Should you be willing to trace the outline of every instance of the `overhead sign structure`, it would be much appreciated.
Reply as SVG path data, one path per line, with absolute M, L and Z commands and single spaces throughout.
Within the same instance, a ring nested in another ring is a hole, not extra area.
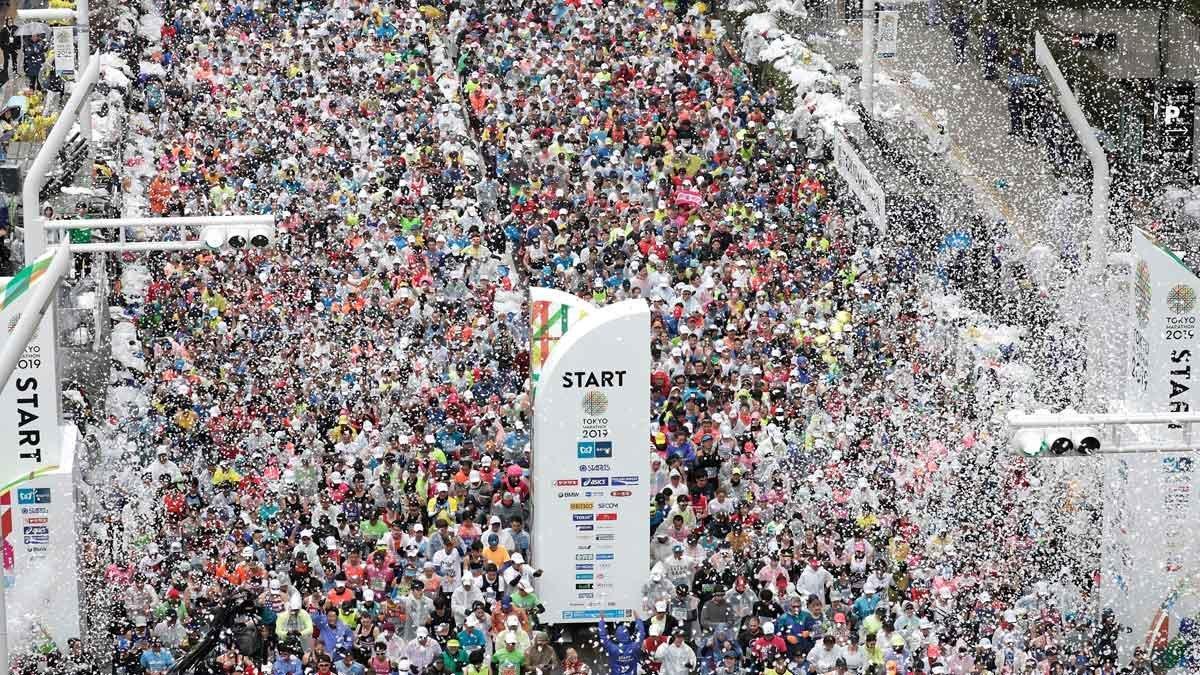
M 533 535 L 536 564 L 547 572 L 538 582 L 538 592 L 546 609 L 541 618 L 549 623 L 591 623 L 603 615 L 614 620 L 630 620 L 642 603 L 641 587 L 649 566 L 649 522 L 646 510 L 650 498 L 647 453 L 650 400 L 650 310 L 644 300 L 630 300 L 591 310 L 561 336 L 541 368 L 535 403 L 532 465 L 533 485 Z M 536 298 L 543 289 L 533 289 L 530 296 Z
M 883 189 L 870 171 L 862 161 L 857 152 L 840 130 L 833 135 L 834 153 L 835 164 L 839 175 L 849 186 L 851 190 L 856 196 L 869 217 L 881 231 L 887 231 L 886 198 Z
M 877 12 L 876 43 L 876 57 L 883 59 L 896 57 L 898 37 L 899 11 L 887 10 Z
M 1200 541 L 1191 532 L 1200 515 L 1200 457 L 1192 453 L 1165 453 L 1105 456 L 1104 538 L 1102 544 L 1102 606 L 1115 608 L 1119 622 L 1133 631 L 1120 633 L 1119 647 L 1126 661 L 1136 646 L 1154 647 L 1176 634 L 1180 619 L 1193 618 L 1200 607 L 1200 589 L 1193 587 L 1200 568 Z M 1132 283 L 1132 337 L 1124 396 L 1129 412 L 1192 413 L 1200 411 L 1196 388 L 1200 377 L 1196 332 L 1200 314 L 1200 279 L 1171 252 L 1159 246 L 1144 231 L 1133 229 L 1134 276 Z M 1186 447 L 1182 430 L 1168 430 L 1165 440 L 1176 440 Z

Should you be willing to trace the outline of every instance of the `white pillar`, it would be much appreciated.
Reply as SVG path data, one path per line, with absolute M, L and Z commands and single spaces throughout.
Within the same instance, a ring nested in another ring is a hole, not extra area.
M 91 59 L 90 46 L 89 0 L 76 0 L 76 36 L 77 42 L 76 73 L 84 73 Z M 87 144 L 86 155 L 85 180 L 89 187 L 92 183 L 92 177 L 94 158 L 91 105 L 90 94 L 85 100 L 79 114 L 80 134 Z
M 862 102 L 869 120 L 874 118 L 874 99 L 873 94 L 875 74 L 875 41 L 874 37 L 875 29 L 875 0 L 863 0 L 862 15 L 863 26 L 862 55 Z
M 1107 246 L 1109 195 L 1111 176 L 1106 154 L 1057 64 L 1048 49 L 1041 34 L 1035 33 L 1035 51 L 1037 63 L 1046 71 L 1057 92 L 1057 99 L 1088 156 L 1093 169 L 1092 200 L 1092 218 L 1089 251 L 1087 262 L 1089 271 L 1102 273 L 1107 263 Z
M 1107 266 L 1109 194 L 1111 182 L 1110 167 L 1104 150 L 1040 33 L 1035 33 L 1035 54 L 1037 63 L 1042 67 L 1055 87 L 1058 101 L 1087 154 L 1093 169 L 1090 240 L 1082 274 L 1075 281 L 1075 299 L 1082 311 L 1088 362 L 1088 374 L 1091 378 L 1090 386 L 1083 387 L 1082 404 L 1098 407 L 1106 405 L 1104 394 L 1120 385 L 1110 386 L 1105 366 L 1103 335 L 1107 335 L 1109 324 L 1106 315 L 1111 309 L 1110 305 L 1118 300 L 1105 297 Z

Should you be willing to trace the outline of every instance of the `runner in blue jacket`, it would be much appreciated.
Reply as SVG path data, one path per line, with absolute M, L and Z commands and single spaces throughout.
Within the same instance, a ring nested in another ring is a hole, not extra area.
M 642 651 L 641 646 L 646 636 L 644 624 L 640 618 L 636 620 L 637 634 L 636 640 L 632 639 L 624 625 L 619 625 L 616 630 L 616 640 L 609 640 L 605 622 L 602 615 L 599 622 L 599 634 L 600 644 L 608 655 L 608 662 L 611 675 L 636 675 Z

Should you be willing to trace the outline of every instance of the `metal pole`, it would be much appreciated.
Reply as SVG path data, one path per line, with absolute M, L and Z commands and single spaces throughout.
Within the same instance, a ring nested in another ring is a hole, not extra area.
M 198 250 L 207 248 L 206 243 L 199 240 L 164 242 L 122 242 L 87 244 L 79 244 L 72 247 L 72 252 L 76 254 L 97 253 L 143 252 L 158 251 L 183 251 Z
M 63 219 L 44 221 L 44 227 L 48 230 L 67 230 L 83 227 L 95 229 L 137 227 L 220 226 L 233 226 L 274 225 L 276 216 L 269 214 L 253 215 L 157 217 L 139 217 L 71 220 Z M 73 250 L 80 250 L 77 246 Z
M 76 0 L 77 21 L 76 19 L 77 59 L 76 72 L 84 72 L 92 58 L 90 52 L 89 0 Z M 93 141 L 92 118 L 90 92 L 91 87 L 88 85 L 79 120 L 81 137 L 86 141 L 86 157 L 85 182 L 89 187 L 92 183 L 95 153 Z M 75 86 L 83 86 L 82 80 Z
M 1117 393 L 1117 384 L 1108 382 L 1103 336 L 1107 333 L 1104 319 L 1109 301 L 1104 295 L 1107 266 L 1109 195 L 1111 183 L 1110 167 L 1104 150 L 1040 33 L 1035 32 L 1035 58 L 1055 86 L 1058 101 L 1089 158 L 1093 171 L 1091 203 L 1092 208 L 1090 242 L 1083 272 L 1075 281 L 1074 290 L 1086 336 L 1083 340 L 1088 374 L 1091 381 L 1082 388 L 1081 405 L 1098 410 Z
M 1088 264 L 1093 273 L 1103 273 L 1106 261 L 1109 205 L 1109 191 L 1111 184 L 1111 175 L 1106 153 L 1098 141 L 1079 104 L 1043 39 L 1039 31 L 1035 36 L 1035 51 L 1037 63 L 1044 68 L 1056 88 L 1058 101 L 1087 153 L 1093 169 L 1092 200 L 1092 228 Z
M 56 8 L 52 9 L 19 9 L 16 13 L 16 19 L 19 21 L 37 21 L 41 22 L 56 21 L 77 21 L 77 14 L 75 10 L 63 8 Z
M 875 0 L 863 0 L 862 13 L 863 29 L 862 52 L 862 102 L 869 120 L 874 118 L 874 99 L 873 94 L 875 74 L 875 42 L 874 38 L 875 26 Z
M 1007 415 L 1007 424 L 1014 428 L 1040 428 L 1111 425 L 1136 425 L 1179 424 L 1183 425 L 1200 422 L 1200 413 L 1139 413 L 1117 414 L 1064 414 L 1042 413 L 1026 414 L 1019 411 L 1010 411 Z
M 73 125 L 80 110 L 98 79 L 100 59 L 89 59 L 87 69 L 81 70 L 71 95 L 28 170 L 23 184 L 22 201 L 25 252 L 26 262 L 31 262 L 39 257 L 46 249 L 46 233 L 41 215 L 39 194 L 47 179 L 47 175 L 57 154 L 65 142 L 67 134 Z

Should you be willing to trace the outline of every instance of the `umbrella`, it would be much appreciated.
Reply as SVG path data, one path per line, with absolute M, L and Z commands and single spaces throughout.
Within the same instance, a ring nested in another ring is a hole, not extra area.
M 50 28 L 46 23 L 38 22 L 28 22 L 20 25 L 17 29 L 15 35 L 19 36 L 23 36 L 50 33 Z

